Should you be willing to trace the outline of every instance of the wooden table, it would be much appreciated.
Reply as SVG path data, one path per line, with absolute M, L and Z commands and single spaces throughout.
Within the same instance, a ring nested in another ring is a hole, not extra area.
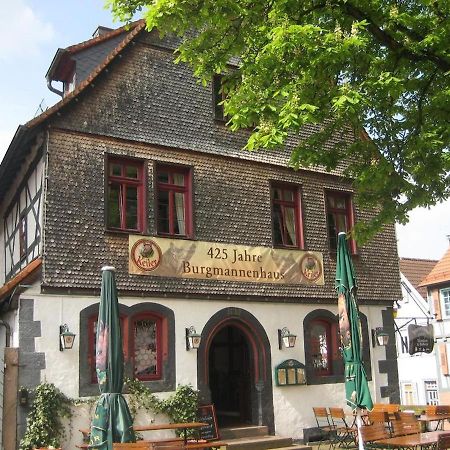
M 450 420 L 450 414 L 422 414 L 418 419 L 419 421 L 427 423 L 432 422 L 437 422 L 435 430 L 438 430 L 439 427 L 442 427 L 444 420 Z
M 407 435 L 374 441 L 375 444 L 393 448 L 400 448 L 427 447 L 437 444 L 439 434 L 448 433 L 444 431 L 433 431 L 429 432 Z

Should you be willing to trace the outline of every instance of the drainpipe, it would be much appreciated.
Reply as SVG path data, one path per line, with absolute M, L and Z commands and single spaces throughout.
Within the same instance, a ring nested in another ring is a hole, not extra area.
M 6 330 L 6 343 L 5 347 L 10 347 L 10 342 L 11 330 L 10 325 L 6 322 L 2 320 L 0 320 L 0 326 L 4 326 Z
M 47 79 L 47 86 L 50 91 L 62 97 L 62 98 L 64 97 L 64 93 L 61 91 L 53 87 L 51 83 L 54 81 L 48 78 Z

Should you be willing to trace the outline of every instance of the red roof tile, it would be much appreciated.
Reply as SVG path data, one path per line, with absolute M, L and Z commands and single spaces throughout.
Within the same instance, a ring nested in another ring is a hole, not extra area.
M 403 274 L 424 299 L 428 298 L 427 297 L 427 291 L 426 287 L 419 287 L 420 283 L 431 271 L 438 261 L 436 260 L 423 259 L 411 258 L 400 258 L 400 270 Z
M 438 261 L 434 268 L 431 271 L 424 279 L 420 284 L 422 286 L 426 286 L 448 282 L 450 283 L 450 246 L 449 248 L 442 258 Z

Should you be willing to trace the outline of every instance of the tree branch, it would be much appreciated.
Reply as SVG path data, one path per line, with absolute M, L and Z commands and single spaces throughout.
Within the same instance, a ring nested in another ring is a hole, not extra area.
M 393 51 L 413 61 L 429 61 L 435 64 L 440 69 L 445 72 L 450 71 L 450 63 L 440 56 L 426 52 L 421 54 L 413 52 L 395 39 L 391 35 L 376 24 L 369 15 L 365 13 L 350 3 L 338 1 L 338 5 L 346 11 L 351 16 L 360 21 L 364 20 L 368 22 L 368 29 L 377 40 Z

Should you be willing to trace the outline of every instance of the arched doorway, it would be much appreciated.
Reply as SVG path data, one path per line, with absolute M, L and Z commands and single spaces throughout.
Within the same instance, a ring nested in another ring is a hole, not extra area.
M 250 357 L 250 352 L 247 337 L 239 327 L 228 324 L 218 331 L 211 341 L 209 349 L 209 386 L 211 393 L 211 399 L 215 407 L 219 426 L 232 426 L 251 423 L 251 375 L 252 371 Z
M 232 425 L 267 425 L 270 434 L 274 433 L 274 420 L 270 345 L 265 329 L 253 315 L 243 309 L 232 307 L 227 307 L 215 313 L 205 325 L 202 331 L 202 337 L 200 346 L 198 350 L 198 387 L 202 404 L 214 403 L 220 427 Z

